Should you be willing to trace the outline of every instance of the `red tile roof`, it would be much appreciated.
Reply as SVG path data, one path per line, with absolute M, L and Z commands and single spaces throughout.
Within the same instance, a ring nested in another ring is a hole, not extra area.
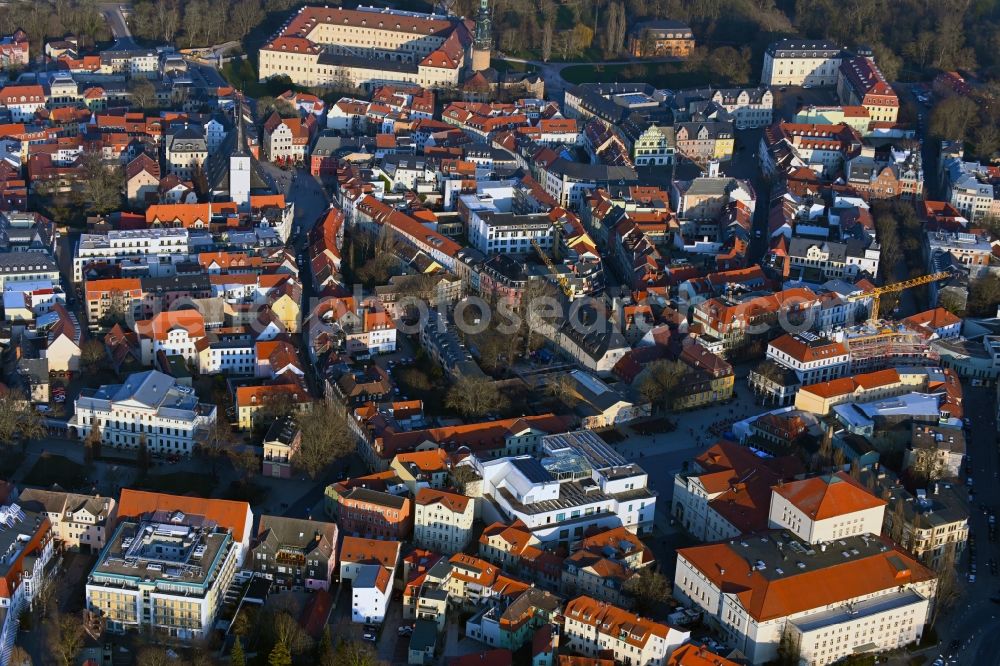
M 714 586 L 735 597 L 757 622 L 763 622 L 833 605 L 912 583 L 927 581 L 934 577 L 934 573 L 904 552 L 895 548 L 892 542 L 873 536 L 871 550 L 843 560 L 836 560 L 830 565 L 799 570 L 792 567 L 784 576 L 776 578 L 769 572 L 765 575 L 739 551 L 740 546 L 727 541 L 681 549 L 676 552 L 705 576 Z
M 690 643 L 681 646 L 672 653 L 667 663 L 667 666 L 740 666 L 737 662 L 730 660 L 715 653 L 702 646 Z
M 395 567 L 401 546 L 399 541 L 376 540 L 344 535 L 340 550 L 340 562 L 380 564 L 385 567 L 391 568 Z
M 415 497 L 416 504 L 423 505 L 440 504 L 453 513 L 465 513 L 472 498 L 460 494 L 428 488 L 420 488 Z
M 787 483 L 773 488 L 773 492 L 783 497 L 813 520 L 824 520 L 886 505 L 886 501 L 873 495 L 845 472 L 838 472 L 832 475 L 825 475 Z
M 151 319 L 136 322 L 135 329 L 140 336 L 160 341 L 166 340 L 171 331 L 180 328 L 186 330 L 189 338 L 201 338 L 205 336 L 205 323 L 203 315 L 197 309 L 189 309 L 185 310 L 170 310 L 159 312 Z
M 126 488 L 121 491 L 117 509 L 119 518 L 134 518 L 157 511 L 180 511 L 186 514 L 202 516 L 211 520 L 219 525 L 232 531 L 235 540 L 241 543 L 248 534 L 250 527 L 248 519 L 251 515 L 248 502 L 193 497 L 151 492 Z
M 564 616 L 575 621 L 590 625 L 603 634 L 612 636 L 634 647 L 643 648 L 653 634 L 666 640 L 670 628 L 666 625 L 641 617 L 615 605 L 599 601 L 587 596 L 581 596 L 567 602 L 564 611 Z

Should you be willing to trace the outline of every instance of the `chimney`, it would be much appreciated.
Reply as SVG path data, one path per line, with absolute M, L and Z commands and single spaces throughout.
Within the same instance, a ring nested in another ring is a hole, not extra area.
M 708 177 L 715 178 L 719 176 L 719 169 L 720 165 L 718 160 L 712 160 L 708 161 Z

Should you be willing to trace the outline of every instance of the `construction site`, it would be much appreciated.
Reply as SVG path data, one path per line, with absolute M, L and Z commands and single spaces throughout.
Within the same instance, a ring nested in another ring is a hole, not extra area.
M 854 374 L 868 372 L 900 365 L 933 365 L 938 363 L 939 358 L 922 334 L 898 323 L 884 320 L 877 322 L 869 322 L 843 331 L 843 339 L 846 343 L 850 354 L 850 372 Z

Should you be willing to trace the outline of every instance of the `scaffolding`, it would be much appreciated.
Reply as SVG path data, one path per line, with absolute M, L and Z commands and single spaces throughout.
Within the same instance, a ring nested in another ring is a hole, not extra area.
M 530 242 L 536 252 L 559 284 L 563 292 L 569 299 L 573 299 L 574 291 L 572 285 L 566 277 L 557 271 L 552 261 L 536 241 L 533 238 Z
M 910 365 L 936 365 L 940 357 L 930 346 L 920 333 L 899 325 L 883 323 L 875 326 L 866 325 L 858 336 L 845 336 L 851 360 L 851 372 L 855 374 L 880 370 L 891 366 Z

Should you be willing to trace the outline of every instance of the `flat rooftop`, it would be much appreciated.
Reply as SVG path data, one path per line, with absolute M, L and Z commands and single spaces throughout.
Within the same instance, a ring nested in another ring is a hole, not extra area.
M 590 479 L 585 480 L 564 482 L 559 485 L 559 497 L 554 500 L 545 500 L 528 504 L 523 504 L 509 491 L 505 488 L 500 488 L 499 492 L 510 506 L 519 512 L 527 514 L 536 514 L 565 509 L 571 510 L 575 508 L 588 506 L 604 501 L 610 501 L 612 497 L 602 492 L 596 482 Z
M 803 633 L 810 632 L 825 628 L 859 620 L 922 602 L 926 602 L 926 599 L 912 590 L 904 591 L 882 596 L 814 614 L 793 622 Z
M 211 584 L 219 557 L 233 542 L 229 532 L 202 516 L 186 515 L 178 511 L 173 512 L 159 511 L 139 521 L 127 520 L 120 525 L 103 554 L 91 573 L 91 579 L 99 579 L 101 583 L 117 582 L 126 587 L 135 586 L 141 582 L 185 586 L 174 590 L 180 593 L 200 593 Z

